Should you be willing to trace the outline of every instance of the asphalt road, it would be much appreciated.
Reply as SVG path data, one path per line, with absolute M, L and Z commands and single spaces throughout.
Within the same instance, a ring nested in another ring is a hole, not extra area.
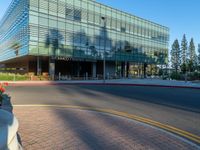
M 104 86 L 100 85 L 96 86 L 82 85 L 52 85 L 50 86 L 24 86 L 8 87 L 7 93 L 11 96 L 12 104 L 46 104 L 86 106 L 98 108 L 107 108 L 122 111 L 157 121 L 166 124 L 176 127 L 189 132 L 200 136 L 200 90 L 192 89 L 171 88 L 149 87 L 122 86 Z

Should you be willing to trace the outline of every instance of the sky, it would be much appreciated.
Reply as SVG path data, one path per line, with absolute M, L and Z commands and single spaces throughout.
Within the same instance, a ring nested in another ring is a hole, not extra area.
M 200 10 L 199 12 L 200 6 L 200 0 L 95 0 L 97 1 L 130 13 L 140 17 L 157 23 L 166 26 L 170 28 L 170 40 L 169 49 L 171 49 L 171 45 L 176 38 L 181 42 L 183 34 L 186 34 L 187 41 L 189 42 L 192 36 L 194 40 L 196 47 L 196 51 L 197 49 L 197 44 L 200 43 Z
M 200 0 L 96 0 L 96 1 L 110 6 L 121 10 L 127 12 L 145 19 L 150 20 L 159 24 L 166 26 L 170 28 L 170 40 L 169 49 L 171 48 L 171 44 L 176 38 L 181 42 L 183 34 L 185 34 L 189 44 L 189 42 L 191 38 L 193 36 L 196 47 L 196 51 L 197 49 L 197 44 L 200 43 L 200 10 L 199 12 L 200 4 Z M 0 0 L 0 20 L 8 7 L 11 0 Z

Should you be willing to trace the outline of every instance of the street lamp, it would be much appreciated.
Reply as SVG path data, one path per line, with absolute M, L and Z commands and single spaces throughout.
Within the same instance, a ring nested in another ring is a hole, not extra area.
M 101 17 L 102 21 L 103 19 L 104 25 L 104 51 L 103 64 L 103 83 L 105 83 L 106 77 L 105 78 L 106 68 L 106 61 L 105 56 L 106 58 L 105 54 L 106 44 L 106 33 L 105 35 L 106 29 L 106 18 L 105 17 Z

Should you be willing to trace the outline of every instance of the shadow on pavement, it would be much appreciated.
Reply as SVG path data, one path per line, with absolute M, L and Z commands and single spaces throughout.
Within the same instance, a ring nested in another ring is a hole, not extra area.
M 83 113 L 78 114 L 73 110 L 70 111 L 57 108 L 54 111 L 58 117 L 65 125 L 69 126 L 71 131 L 78 137 L 74 137 L 80 140 L 86 145 L 87 145 L 87 149 L 107 149 L 111 150 L 130 149 L 134 149 L 143 147 L 143 149 L 149 149 L 153 148 L 164 149 L 178 149 L 179 144 L 185 147 L 191 146 L 190 144 L 174 137 L 172 135 L 156 129 L 149 126 L 145 126 L 136 122 L 133 123 L 131 120 L 123 118 L 96 112 L 92 111 L 88 111 L 84 110 Z M 84 111 L 89 112 L 90 114 L 89 119 L 85 118 Z M 177 144 L 172 144 L 175 140 Z M 87 107 L 91 107 L 89 104 Z M 92 118 L 93 120 L 88 121 Z M 76 105 L 81 105 L 80 103 Z
M 61 121 L 65 122 L 70 128 L 73 133 L 77 136 L 76 138 L 80 140 L 86 145 L 87 149 L 92 149 L 90 150 L 97 149 L 111 149 L 109 140 L 104 137 L 101 135 L 99 135 L 100 131 L 95 129 L 95 126 L 84 120 L 82 116 L 79 116 L 72 112 L 61 111 L 58 109 L 56 109 L 55 112 L 59 117 Z M 118 150 L 119 148 L 116 144 L 114 145 L 113 143 L 112 148 L 113 149 Z
M 84 86 L 78 85 L 80 86 L 72 86 L 72 91 L 73 89 L 82 94 L 85 95 L 99 99 L 101 99 L 106 98 L 105 94 L 114 96 L 124 101 L 138 101 L 156 104 L 183 110 L 198 113 L 200 113 L 200 90 L 186 89 L 163 88 L 161 89 L 158 87 L 142 87 L 122 86 L 87 86 L 82 85 Z M 58 86 L 57 88 L 61 90 L 59 91 L 65 92 L 67 92 Z M 94 93 L 98 91 L 98 95 Z

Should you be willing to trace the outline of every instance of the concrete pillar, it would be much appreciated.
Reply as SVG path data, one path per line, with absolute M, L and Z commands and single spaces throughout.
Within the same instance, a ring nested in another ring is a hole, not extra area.
M 78 60 L 77 67 L 77 75 L 79 79 L 80 76 L 80 64 Z
M 86 76 L 85 80 L 88 80 L 88 72 L 86 72 Z
M 146 73 L 147 63 L 145 63 L 144 62 L 143 67 L 144 78 L 146 78 Z
M 37 56 L 37 74 L 38 76 L 41 75 L 41 70 L 42 72 L 41 67 L 41 61 L 39 56 Z
M 122 62 L 121 65 L 121 77 L 124 78 L 125 76 L 125 62 Z
M 130 65 L 128 61 L 126 64 L 126 76 L 128 79 L 129 75 L 129 67 Z
M 96 72 L 96 62 L 92 62 L 92 77 L 95 78 L 96 78 L 97 75 L 96 74 L 97 70 Z
M 55 60 L 50 58 L 49 59 L 49 73 L 51 80 L 54 80 L 55 78 Z

